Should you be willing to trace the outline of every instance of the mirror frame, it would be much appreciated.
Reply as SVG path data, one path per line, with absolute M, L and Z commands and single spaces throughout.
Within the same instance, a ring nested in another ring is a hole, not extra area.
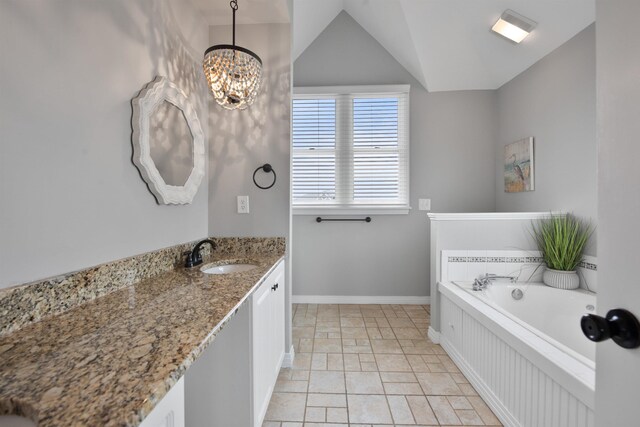
M 186 95 L 180 88 L 163 76 L 158 76 L 152 82 L 148 83 L 132 101 L 133 114 L 132 119 L 132 128 L 133 162 L 138 169 L 143 179 L 159 204 L 190 204 L 198 190 L 205 173 L 205 155 L 204 134 L 196 112 Z M 192 136 L 193 168 L 184 185 L 176 186 L 167 184 L 158 170 L 151 156 L 149 118 L 163 101 L 167 101 L 182 111 Z

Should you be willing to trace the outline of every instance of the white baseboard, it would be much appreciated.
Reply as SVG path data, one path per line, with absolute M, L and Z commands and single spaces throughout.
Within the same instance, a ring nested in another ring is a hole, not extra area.
M 288 353 L 285 353 L 283 361 L 281 366 L 284 368 L 290 368 L 293 366 L 293 362 L 295 357 L 294 345 L 293 347 L 292 345 Z
M 484 381 L 473 369 L 447 340 L 443 339 L 440 344 L 478 393 L 500 421 L 506 427 L 519 427 L 521 426 L 515 417 L 511 414 L 507 408 L 493 392 L 489 386 Z
M 429 325 L 428 332 L 428 336 L 430 340 L 434 343 L 439 344 L 440 342 L 440 333 L 434 329 L 430 326 Z
M 330 295 L 292 295 L 292 302 L 296 304 L 393 304 L 416 305 L 421 305 L 430 304 L 430 296 L 352 296 Z

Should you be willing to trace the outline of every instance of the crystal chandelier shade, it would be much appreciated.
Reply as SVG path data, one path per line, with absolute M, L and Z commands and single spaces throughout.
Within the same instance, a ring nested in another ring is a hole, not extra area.
M 205 51 L 203 63 L 203 68 L 209 88 L 217 103 L 226 109 L 233 110 L 237 109 L 244 110 L 254 103 L 259 91 L 262 77 L 262 62 L 258 55 L 247 49 L 235 45 L 235 13 L 238 7 L 236 0 L 232 0 L 230 4 L 233 11 L 233 45 L 215 45 Z

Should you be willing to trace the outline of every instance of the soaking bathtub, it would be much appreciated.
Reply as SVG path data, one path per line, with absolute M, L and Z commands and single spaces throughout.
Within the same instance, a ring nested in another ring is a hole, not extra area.
M 507 281 L 497 281 L 481 291 L 472 291 L 472 282 L 446 282 L 438 284 L 441 322 L 440 343 L 506 426 L 541 427 L 589 427 L 594 425 L 595 375 L 595 344 L 581 334 L 580 319 L 583 314 L 595 311 L 595 295 L 581 290 L 569 291 L 550 288 L 541 283 L 511 283 Z M 511 295 L 518 288 L 522 293 L 522 298 L 516 299 Z

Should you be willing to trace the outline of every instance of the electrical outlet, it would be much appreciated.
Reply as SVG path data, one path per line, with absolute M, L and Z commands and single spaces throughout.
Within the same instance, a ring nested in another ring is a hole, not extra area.
M 419 210 L 424 211 L 430 211 L 431 209 L 431 200 L 429 199 L 419 199 Z
M 248 214 L 250 210 L 249 209 L 249 196 L 237 196 L 237 212 L 240 214 Z

